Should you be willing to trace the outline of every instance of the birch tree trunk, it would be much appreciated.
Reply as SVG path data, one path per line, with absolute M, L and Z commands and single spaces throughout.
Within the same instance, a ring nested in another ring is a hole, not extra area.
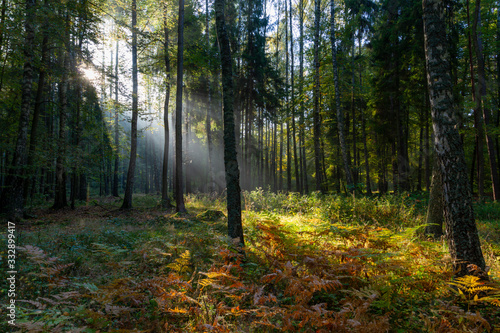
M 456 128 L 455 113 L 453 107 L 452 84 L 450 72 L 449 57 L 446 42 L 445 15 L 443 2 L 438 0 L 423 0 L 423 15 L 427 77 L 435 139 L 434 144 L 443 183 L 443 199 L 447 238 L 450 254 L 459 276 L 467 274 L 476 267 L 485 270 L 485 261 L 482 253 L 474 216 L 470 189 L 466 171 L 466 166 L 463 147 L 459 134 Z

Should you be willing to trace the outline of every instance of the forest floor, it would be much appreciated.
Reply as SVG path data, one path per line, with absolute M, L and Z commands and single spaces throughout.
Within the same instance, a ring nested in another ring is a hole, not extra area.
M 477 222 L 489 271 L 490 282 L 479 281 L 474 275 L 455 280 L 444 240 L 432 241 L 422 236 L 426 203 L 425 195 L 393 195 L 368 197 L 274 194 L 259 190 L 244 194 L 243 222 L 246 246 L 243 250 L 232 249 L 226 237 L 227 221 L 224 215 L 224 202 L 218 197 L 191 195 L 186 198 L 188 214 L 177 214 L 160 209 L 158 196 L 138 195 L 134 197 L 134 210 L 119 211 L 120 201 L 110 197 L 81 202 L 75 210 L 52 211 L 44 206 L 32 207 L 33 217 L 16 224 L 16 327 L 8 326 L 6 306 L 0 308 L 0 331 L 31 332 L 371 332 L 500 332 L 500 203 L 475 203 Z M 7 304 L 8 281 L 3 277 L 0 283 L 2 304 Z M 1 232 L 1 243 L 7 244 L 8 232 Z M 7 246 L 0 248 L 5 268 Z

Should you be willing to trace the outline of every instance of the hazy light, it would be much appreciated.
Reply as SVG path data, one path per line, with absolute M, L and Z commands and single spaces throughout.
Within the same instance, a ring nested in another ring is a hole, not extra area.
M 97 71 L 93 68 L 86 65 L 81 65 L 79 68 L 80 72 L 84 75 L 85 78 L 91 82 L 95 82 L 99 80 L 102 75 L 102 74 Z

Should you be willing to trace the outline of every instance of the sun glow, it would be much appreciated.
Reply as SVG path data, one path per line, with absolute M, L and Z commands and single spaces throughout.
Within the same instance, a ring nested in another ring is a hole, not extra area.
M 90 67 L 86 65 L 81 65 L 79 68 L 80 72 L 82 73 L 85 78 L 91 82 L 95 82 L 100 78 L 101 74 L 92 67 Z

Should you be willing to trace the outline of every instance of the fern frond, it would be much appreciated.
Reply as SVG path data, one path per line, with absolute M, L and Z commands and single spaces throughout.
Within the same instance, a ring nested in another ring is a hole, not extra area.
M 356 297 L 360 299 L 367 299 L 374 300 L 379 297 L 380 297 L 380 292 L 377 290 L 373 289 L 369 286 L 356 290 L 358 289 L 343 290 L 341 291 L 347 293 Z
M 172 263 L 167 265 L 168 268 L 170 268 L 176 272 L 180 274 L 187 272 L 190 268 L 190 257 L 191 255 L 189 250 L 186 250 L 183 254 Z

